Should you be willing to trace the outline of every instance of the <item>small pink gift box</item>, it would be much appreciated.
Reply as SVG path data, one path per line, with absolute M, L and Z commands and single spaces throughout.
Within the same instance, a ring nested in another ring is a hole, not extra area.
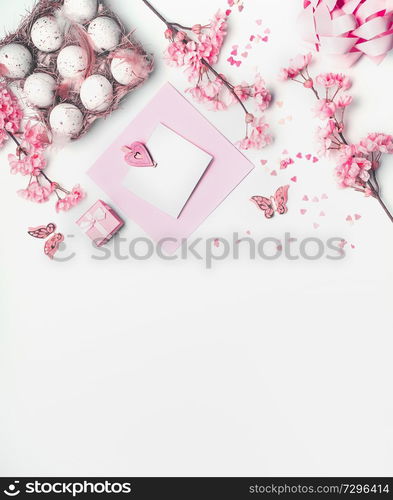
M 118 215 L 112 208 L 103 201 L 99 200 L 79 219 L 76 223 L 98 247 L 105 245 L 121 228 L 124 224 L 123 220 Z

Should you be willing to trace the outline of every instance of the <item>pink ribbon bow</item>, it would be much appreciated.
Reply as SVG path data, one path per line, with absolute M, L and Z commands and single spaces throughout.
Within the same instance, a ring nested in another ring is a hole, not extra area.
M 299 18 L 300 27 L 305 40 L 316 45 L 317 49 L 341 58 L 345 65 L 351 66 L 364 54 L 378 64 L 382 61 L 393 46 L 393 0 L 304 0 L 304 9 Z
M 97 210 L 93 213 L 89 213 L 84 216 L 80 223 L 81 229 L 86 232 L 90 231 L 94 226 L 101 234 L 105 236 L 107 232 L 106 228 L 100 222 L 106 219 L 106 215 L 105 211 L 101 208 L 97 208 Z

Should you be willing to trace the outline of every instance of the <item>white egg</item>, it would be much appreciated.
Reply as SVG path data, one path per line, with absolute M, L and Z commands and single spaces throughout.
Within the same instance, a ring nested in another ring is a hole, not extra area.
M 52 130 L 55 134 L 71 137 L 75 136 L 82 130 L 83 124 L 83 114 L 75 105 L 68 103 L 63 103 L 54 107 L 50 114 L 50 118 L 49 119 Z
M 48 108 L 53 104 L 56 86 L 56 80 L 51 76 L 45 73 L 34 73 L 26 79 L 24 86 L 24 91 L 27 99 L 31 104 L 40 108 Z
M 74 45 L 70 45 L 61 50 L 58 56 L 57 61 L 57 67 L 60 74 L 63 78 L 67 78 L 72 79 L 79 77 L 83 77 L 88 63 L 88 59 L 87 55 L 86 50 L 81 47 Z
M 136 77 L 133 71 L 133 66 L 131 62 L 127 61 L 127 59 L 123 57 L 113 57 L 111 64 L 111 72 L 114 78 L 119 84 L 124 85 L 129 85 Z M 132 50 L 125 50 L 121 52 L 123 52 L 125 56 L 129 55 L 132 56 Z
M 117 22 L 111 18 L 104 15 L 93 20 L 88 27 L 88 32 L 94 45 L 96 52 L 102 52 L 115 49 L 119 45 L 121 37 L 121 29 Z
M 16 79 L 20 79 L 26 77 L 31 72 L 33 65 L 33 58 L 31 52 L 23 45 L 16 43 L 11 43 L 0 48 L 0 64 L 4 65 L 7 70 L 6 77 Z
M 90 111 L 98 112 L 105 111 L 110 105 L 113 99 L 113 88 L 111 83 L 104 76 L 95 74 L 89 77 L 82 84 L 80 91 L 81 100 L 85 108 Z
M 63 42 L 63 34 L 59 25 L 54 17 L 50 16 L 45 16 L 38 19 L 33 25 L 31 32 L 31 37 L 34 45 L 41 51 L 49 53 L 59 50 Z
M 85 24 L 96 16 L 98 8 L 97 0 L 64 0 L 64 14 L 72 21 L 78 23 Z

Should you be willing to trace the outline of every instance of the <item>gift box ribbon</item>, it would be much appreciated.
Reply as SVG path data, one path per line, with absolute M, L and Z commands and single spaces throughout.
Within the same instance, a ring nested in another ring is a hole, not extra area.
M 80 223 L 81 229 L 87 233 L 89 231 L 94 228 L 105 238 L 108 233 L 107 229 L 100 223 L 106 219 L 106 212 L 100 207 L 93 213 L 89 213 L 84 216 Z

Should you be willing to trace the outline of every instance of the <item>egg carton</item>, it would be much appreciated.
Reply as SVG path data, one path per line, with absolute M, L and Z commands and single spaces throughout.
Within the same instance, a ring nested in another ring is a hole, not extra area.
M 86 133 L 95 120 L 109 116 L 119 105 L 125 96 L 144 83 L 153 69 L 153 59 L 125 28 L 118 16 L 100 0 L 39 0 L 29 15 L 22 21 L 18 30 L 0 41 L 0 76 L 9 83 L 15 82 L 22 88 L 22 95 L 45 124 L 54 137 L 58 135 L 66 136 L 71 140 L 77 139 Z

